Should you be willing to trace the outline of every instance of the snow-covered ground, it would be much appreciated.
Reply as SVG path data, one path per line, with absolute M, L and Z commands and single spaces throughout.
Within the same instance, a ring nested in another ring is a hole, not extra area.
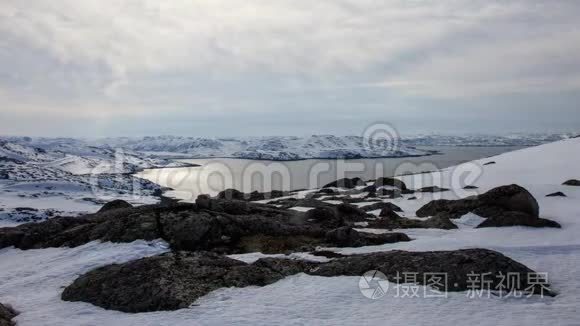
M 115 199 L 123 199 L 135 204 L 147 204 L 157 202 L 161 187 L 156 184 L 132 175 L 132 173 L 148 168 L 187 166 L 189 165 L 164 159 L 144 157 L 140 153 L 124 150 L 118 150 L 103 146 L 99 147 L 91 146 L 76 140 L 45 139 L 37 145 L 31 138 L 14 138 L 15 142 L 0 139 L 0 224 L 4 225 L 14 223 L 40 220 L 61 214 L 72 215 L 94 212 L 106 202 Z
M 359 277 L 316 277 L 299 274 L 265 287 L 233 288 L 218 290 L 200 299 L 195 306 L 177 311 L 131 314 L 105 310 L 86 303 L 62 302 L 59 297 L 63 287 L 71 283 L 78 275 L 98 266 L 125 261 L 166 251 L 163 243 L 147 243 L 140 241 L 129 244 L 91 243 L 78 248 L 68 249 L 62 248 L 22 251 L 11 248 L 0 250 L 0 302 L 9 303 L 22 313 L 15 319 L 21 325 L 265 325 L 277 324 L 292 325 L 312 324 L 321 325 L 353 324 L 378 325 L 386 324 L 399 325 L 580 325 L 580 209 L 580 187 L 562 186 L 567 179 L 580 179 L 580 139 L 576 138 L 525 149 L 434 173 L 400 177 L 412 188 L 430 185 L 447 186 L 455 191 L 416 195 L 418 200 L 408 200 L 410 195 L 392 201 L 405 211 L 405 216 L 413 217 L 416 210 L 433 198 L 465 197 L 473 193 L 460 189 L 463 184 L 477 185 L 477 193 L 505 184 L 517 183 L 528 189 L 540 203 L 540 216 L 554 220 L 562 225 L 561 229 L 515 227 L 472 229 L 474 216 L 466 216 L 459 221 L 462 225 L 458 230 L 404 230 L 414 241 L 370 247 L 334 249 L 343 253 L 365 252 L 398 249 L 422 251 L 481 247 L 497 250 L 539 272 L 547 272 L 552 288 L 560 294 L 552 299 L 535 296 L 531 298 L 495 297 L 468 298 L 466 292 L 450 293 L 447 298 L 402 297 L 395 292 L 395 284 L 391 283 L 386 296 L 376 300 L 366 299 L 358 289 Z M 568 197 L 544 197 L 554 191 L 563 191 Z M 234 257 L 243 260 L 253 260 L 260 255 L 251 254 Z M 496 164 L 482 165 L 493 160 Z M 296 196 L 304 196 L 306 191 Z

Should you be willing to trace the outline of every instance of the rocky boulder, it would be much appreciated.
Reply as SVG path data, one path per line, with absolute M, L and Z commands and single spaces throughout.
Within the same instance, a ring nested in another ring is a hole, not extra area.
M 17 314 L 11 307 L 7 306 L 4 305 L 0 303 L 0 326 L 14 326 L 15 324 L 12 320 L 13 318 L 17 316 Z
M 449 191 L 449 189 L 440 187 L 438 186 L 427 186 L 429 187 L 424 187 L 417 190 L 418 192 L 429 193 L 433 193 Z
M 305 217 L 308 221 L 312 221 L 320 224 L 324 227 L 334 228 L 339 227 L 345 225 L 345 221 L 343 217 L 336 213 L 336 209 L 331 207 L 318 207 L 310 210 L 305 213 Z
M 386 213 L 382 213 L 385 217 L 369 222 L 368 228 L 393 229 L 432 228 L 449 230 L 450 229 L 457 229 L 457 227 L 449 218 L 445 213 L 438 214 L 432 217 L 425 219 L 413 219 L 400 216 L 393 211 Z
M 290 275 L 301 273 L 325 277 L 346 276 L 360 276 L 371 270 L 378 270 L 385 274 L 390 282 L 400 282 L 402 273 L 414 273 L 418 284 L 428 285 L 441 291 L 465 291 L 470 289 L 471 275 L 483 275 L 491 290 L 498 289 L 506 275 L 518 275 L 521 282 L 514 284 L 514 290 L 526 291 L 551 295 L 548 284 L 529 284 L 527 275 L 535 272 L 525 266 L 499 253 L 484 249 L 465 249 L 467 250 L 423 252 L 392 251 L 342 257 L 323 263 L 309 262 L 279 258 L 265 258 L 250 264 L 214 254 L 203 252 L 173 252 L 120 264 L 108 265 L 89 272 L 81 276 L 65 289 L 61 296 L 64 301 L 79 301 L 91 303 L 99 307 L 127 312 L 144 312 L 187 308 L 201 297 L 219 288 L 230 287 L 265 286 Z M 446 282 L 440 284 L 430 283 L 427 275 L 446 275 Z
M 338 247 L 360 247 L 365 246 L 380 245 L 388 243 L 404 242 L 412 240 L 404 233 L 389 233 L 375 234 L 358 231 L 350 227 L 343 227 L 328 232 L 326 235 L 326 242 L 335 244 Z
M 402 209 L 398 206 L 392 203 L 388 202 L 379 202 L 359 207 L 362 211 L 368 212 L 376 210 L 381 209 L 381 210 L 386 208 L 396 212 L 402 212 Z
M 482 195 L 478 196 L 479 206 L 495 206 L 500 207 L 507 211 L 515 211 L 525 213 L 534 216 L 539 216 L 539 205 L 535 198 L 524 188 L 517 185 L 513 184 L 511 185 L 498 187 L 490 190 Z
M 458 200 L 434 200 L 420 208 L 416 213 L 417 216 L 422 217 L 432 216 L 442 214 L 450 218 L 458 218 L 466 214 L 471 212 L 477 215 L 489 219 L 481 224 L 480 227 L 503 226 L 513 226 L 518 225 L 536 227 L 560 227 L 558 223 L 545 219 L 539 218 L 539 206 L 537 201 L 527 190 L 520 186 L 514 184 L 495 188 L 481 195 Z
M 564 185 L 571 186 L 580 186 L 580 180 L 575 179 L 571 179 L 566 181 L 562 184 Z
M 389 186 L 398 188 L 400 190 L 406 190 L 407 188 L 406 184 L 402 181 L 398 179 L 387 177 L 380 177 L 382 178 L 377 178 L 374 184 L 374 187 L 378 188 L 380 187 Z
M 364 181 L 361 179 L 357 177 L 358 178 L 343 178 L 327 184 L 322 188 L 344 188 L 351 189 L 356 187 L 365 185 Z
M 98 213 L 101 213 L 112 210 L 134 207 L 131 204 L 123 200 L 114 200 L 109 202 L 102 206 Z
M 545 196 L 547 197 L 568 197 L 562 192 L 553 192 L 555 193 L 551 193 L 547 195 Z
M 505 211 L 494 215 L 488 218 L 479 225 L 476 228 L 495 227 L 519 226 L 538 227 L 546 227 L 561 228 L 560 224 L 554 221 L 546 219 L 531 216 L 531 215 L 520 212 L 514 211 Z

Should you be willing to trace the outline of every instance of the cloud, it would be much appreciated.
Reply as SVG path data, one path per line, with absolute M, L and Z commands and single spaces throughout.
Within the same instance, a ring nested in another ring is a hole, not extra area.
M 209 111 L 222 113 L 288 110 L 291 106 L 332 112 L 329 98 L 341 98 L 345 92 L 359 93 L 358 110 L 365 110 L 365 103 L 372 103 L 372 109 L 385 103 L 375 103 L 363 89 L 368 88 L 394 96 L 437 99 L 476 98 L 506 94 L 553 93 L 580 90 L 580 25 L 577 21 L 580 5 L 577 1 L 503 0 L 458 0 L 424 1 L 394 0 L 245 0 L 104 1 L 100 0 L 3 0 L 0 6 L 0 95 L 4 101 L 3 111 L 27 110 L 113 117 L 118 114 L 134 115 L 147 110 L 174 112 L 184 111 L 207 115 Z M 282 97 L 294 97 L 284 106 L 277 106 Z M 354 95 L 349 103 L 358 103 Z

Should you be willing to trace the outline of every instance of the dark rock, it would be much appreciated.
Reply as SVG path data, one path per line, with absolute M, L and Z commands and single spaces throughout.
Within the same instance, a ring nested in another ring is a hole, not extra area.
M 227 257 L 201 252 L 175 252 L 134 261 L 119 265 L 115 264 L 96 269 L 80 277 L 64 290 L 61 298 L 66 301 L 85 301 L 104 308 L 128 312 L 137 312 L 173 310 L 189 307 L 195 300 L 214 290 L 225 287 L 263 286 L 275 282 L 288 275 L 294 274 L 306 269 L 305 264 L 297 261 L 277 261 L 276 269 L 255 263 L 250 265 Z
M 494 207 L 502 210 L 523 212 L 534 216 L 538 216 L 539 210 L 538 204 L 534 197 L 525 189 L 517 185 L 509 185 L 495 188 L 481 195 L 458 200 L 434 200 L 420 208 L 417 212 L 417 216 L 422 217 L 432 216 L 438 213 L 443 212 L 448 213 L 451 218 L 458 218 L 481 207 Z
M 26 207 L 18 207 L 14 208 L 14 211 L 19 212 L 38 212 L 38 209 L 34 208 Z
M 564 185 L 571 186 L 580 186 L 580 180 L 575 179 L 571 179 L 566 181 L 562 184 Z
M 318 251 L 314 251 L 310 252 L 311 255 L 316 256 L 324 257 L 332 259 L 335 258 L 340 258 L 345 257 L 347 256 L 333 251 L 325 250 L 316 250 Z
M 489 161 L 491 162 L 487 162 L 483 164 L 484 166 L 488 165 L 492 165 L 497 163 L 494 161 Z
M 229 200 L 252 201 L 257 201 L 262 200 L 273 199 L 285 196 L 289 193 L 287 193 L 282 191 L 276 190 L 269 192 L 262 192 L 254 191 L 250 193 L 244 193 L 238 190 L 229 188 L 225 190 L 218 193 L 217 198 L 220 199 Z
M 442 291 L 465 291 L 472 288 L 471 275 L 485 275 L 485 280 L 493 291 L 498 289 L 506 275 L 517 275 L 520 281 L 514 284 L 515 290 L 554 295 L 549 289 L 549 284 L 529 284 L 527 276 L 535 272 L 525 266 L 499 253 L 484 249 L 464 249 L 466 250 L 422 252 L 393 251 L 350 256 L 337 258 L 325 263 L 321 263 L 275 258 L 265 258 L 249 264 L 222 256 L 203 252 L 173 252 L 157 256 L 149 257 L 121 264 L 110 265 L 93 270 L 81 276 L 65 289 L 61 296 L 63 300 L 88 302 L 103 308 L 129 312 L 144 312 L 187 308 L 199 298 L 219 288 L 230 287 L 264 286 L 275 282 L 287 276 L 302 273 L 324 277 L 347 276 L 360 276 L 370 270 L 378 270 L 385 274 L 390 282 L 399 282 L 403 273 L 414 273 L 417 283 L 434 287 Z M 447 282 L 439 286 L 433 283 L 428 284 L 428 275 L 446 275 Z
M 470 185 L 468 185 L 464 187 L 462 188 L 466 190 L 478 189 L 478 187 L 476 186 Z
M 381 197 L 385 197 L 391 199 L 400 198 L 402 197 L 402 193 L 401 190 L 397 189 L 390 189 L 380 188 L 376 191 L 375 195 Z
M 429 203 L 424 206 L 417 211 L 416 215 L 420 217 L 432 216 L 438 214 L 443 214 L 451 218 L 458 218 L 470 212 L 487 219 L 477 227 L 496 227 L 520 225 L 534 227 L 561 227 L 558 223 L 550 220 L 539 218 L 539 207 L 535 198 L 525 189 L 517 185 L 509 185 L 495 188 L 481 195 L 458 200 L 436 200 Z
M 519 211 L 534 216 L 539 216 L 539 206 L 535 198 L 524 188 L 517 185 L 513 184 L 511 185 L 498 187 L 490 190 L 483 194 L 478 196 L 478 201 L 481 203 L 480 206 L 497 206 L 509 211 Z
M 343 226 L 345 222 L 344 218 L 337 213 L 335 208 L 327 207 L 318 207 L 310 210 L 305 213 L 305 218 L 310 221 L 311 220 L 322 225 L 324 227 L 334 228 L 338 227 Z
M 424 187 L 419 189 L 418 191 L 420 192 L 427 193 L 433 193 L 440 192 L 449 191 L 449 189 L 436 186 L 427 186 L 429 187 Z
M 98 213 L 102 213 L 107 211 L 121 209 L 134 207 L 131 204 L 123 200 L 114 200 L 109 202 L 102 206 Z
M 445 213 L 449 214 L 450 218 L 458 218 L 468 213 L 477 208 L 479 203 L 476 197 L 470 197 L 465 199 L 457 200 L 450 200 L 444 199 L 434 200 L 421 207 L 415 214 L 419 217 L 426 217 L 433 216 L 439 213 Z
M 497 252 L 485 249 L 464 249 L 466 250 L 421 252 L 392 251 L 350 256 L 333 260 L 329 262 L 318 264 L 317 268 L 304 273 L 330 277 L 340 275 L 359 276 L 370 270 L 378 270 L 385 274 L 388 280 L 392 282 L 399 282 L 403 281 L 401 277 L 402 273 L 412 273 L 417 276 L 417 283 L 425 285 L 426 277 L 430 273 L 447 275 L 447 291 L 465 291 L 470 289 L 471 284 L 469 275 L 487 275 L 484 279 L 490 283 L 490 289 L 499 289 L 506 275 L 519 275 L 522 284 L 515 285 L 515 290 L 524 291 L 529 288 L 536 294 L 553 295 L 547 283 L 541 284 L 534 285 L 528 283 L 528 275 L 535 273 L 525 266 Z M 437 288 L 445 291 L 444 287 Z
M 393 211 L 398 212 L 402 212 L 403 210 L 398 206 L 392 203 L 388 202 L 379 202 L 359 207 L 362 210 L 366 212 L 372 211 L 380 209 L 389 208 Z
M 374 185 L 369 185 L 371 186 L 368 186 L 362 189 L 362 192 L 375 193 L 376 193 L 377 189 L 378 188 Z
M 560 224 L 554 221 L 546 219 L 535 217 L 525 213 L 514 211 L 505 211 L 488 218 L 479 225 L 476 228 L 495 227 L 519 226 L 538 227 L 544 227 L 561 228 Z
M 394 211 L 392 207 L 385 207 L 380 211 L 379 216 L 380 217 L 392 218 L 396 219 L 401 217 Z
M 323 188 L 321 189 L 316 193 L 325 194 L 338 194 L 339 192 L 333 189 L 327 188 Z
M 382 177 L 376 179 L 374 186 L 377 188 L 384 186 L 390 186 L 395 187 L 401 190 L 406 190 L 407 188 L 406 184 L 402 181 L 398 179 L 387 177 Z
M 238 190 L 229 188 L 225 190 L 218 193 L 217 197 L 218 199 L 235 200 L 245 200 L 249 198 L 249 196 L 246 196 L 246 194 Z
M 326 184 L 323 188 L 327 188 L 331 187 L 338 188 L 344 188 L 351 189 L 356 187 L 357 186 L 361 186 L 365 185 L 364 181 L 361 179 L 357 177 L 358 178 L 346 178 L 340 179 L 330 183 Z
M 336 211 L 338 217 L 345 221 L 352 222 L 358 222 L 365 221 L 368 217 L 374 217 L 363 210 L 355 206 L 348 204 L 343 203 L 338 205 L 335 207 Z
M 409 237 L 403 233 L 391 233 L 375 234 L 364 232 L 360 232 L 350 227 L 343 227 L 328 232 L 326 235 L 326 241 L 340 247 L 358 247 L 375 245 L 379 245 L 387 243 L 393 243 L 405 241 L 412 241 Z
M 199 209 L 210 209 L 211 207 L 211 198 L 210 196 L 206 194 L 201 194 L 203 195 L 199 195 L 196 199 L 196 204 Z
M 557 192 L 553 193 L 546 195 L 546 197 L 568 197 L 562 192 Z
M 409 197 L 408 200 L 415 200 L 418 198 L 414 196 L 411 197 Z
M 323 237 L 317 236 L 300 235 L 282 236 L 274 236 L 258 234 L 259 235 L 242 236 L 235 244 L 236 252 L 244 253 L 253 252 L 258 252 L 266 254 L 289 254 L 293 252 L 306 252 L 314 250 L 319 246 L 333 246 L 333 243 L 327 243 Z M 223 252 L 231 252 L 231 250 L 223 250 Z
M 12 326 L 17 325 L 11 320 L 18 315 L 17 314 L 10 306 L 8 306 L 4 305 L 0 303 L 0 326 Z
M 278 236 L 314 236 L 323 239 L 326 231 L 314 224 L 304 224 L 301 220 L 295 218 L 301 213 L 277 209 L 266 205 L 250 204 L 239 201 L 212 200 L 211 205 L 217 207 L 220 211 L 198 210 L 196 205 L 184 204 L 173 207 L 163 207 L 154 205 L 109 211 L 77 218 L 69 217 L 56 217 L 40 223 L 30 223 L 8 228 L 0 228 L 0 247 L 14 246 L 21 249 L 33 249 L 64 246 L 75 247 L 96 240 L 118 242 L 131 242 L 139 239 L 150 240 L 161 238 L 170 243 L 175 249 L 198 250 L 207 249 L 226 250 L 235 250 L 236 243 L 243 236 L 261 235 Z M 229 214 L 228 211 L 240 209 L 238 205 L 247 205 L 246 215 Z
M 412 219 L 399 216 L 395 212 L 391 212 L 383 218 L 372 221 L 370 221 L 368 227 L 371 228 L 398 229 L 421 228 L 433 228 L 450 230 L 448 229 L 457 229 L 457 227 L 444 212 L 427 219 L 422 220 L 418 219 Z

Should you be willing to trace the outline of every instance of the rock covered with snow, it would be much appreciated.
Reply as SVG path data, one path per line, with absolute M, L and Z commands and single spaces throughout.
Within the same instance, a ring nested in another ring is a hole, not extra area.
M 187 308 L 199 298 L 218 288 L 231 287 L 263 286 L 276 282 L 285 277 L 299 273 L 328 277 L 344 276 L 359 276 L 370 270 L 377 270 L 385 274 L 389 281 L 400 282 L 400 275 L 406 272 L 417 273 L 416 282 L 424 285 L 427 279 L 424 275 L 432 274 L 447 275 L 448 291 L 464 291 L 469 289 L 470 275 L 488 275 L 487 280 L 493 289 L 498 288 L 504 275 L 519 276 L 523 281 L 515 285 L 516 290 L 549 294 L 548 284 L 543 284 L 546 289 L 527 282 L 527 275 L 534 272 L 524 265 L 496 252 L 483 249 L 466 249 L 468 250 L 420 252 L 392 251 L 350 256 L 336 259 L 323 263 L 275 258 L 264 258 L 250 264 L 214 254 L 202 252 L 174 252 L 121 264 L 108 265 L 89 272 L 81 276 L 65 289 L 62 295 L 62 300 L 88 302 L 104 308 L 129 312 L 143 312 Z M 443 290 L 443 285 L 431 284 L 437 289 Z
M 432 201 L 420 208 L 416 213 L 418 217 L 439 216 L 445 215 L 450 218 L 459 218 L 468 213 L 473 213 L 486 219 L 479 227 L 489 227 L 512 226 L 520 225 L 534 227 L 560 227 L 559 223 L 539 217 L 539 206 L 537 201 L 527 190 L 520 186 L 513 184 L 494 188 L 481 195 L 457 200 L 448 200 L 444 199 Z

